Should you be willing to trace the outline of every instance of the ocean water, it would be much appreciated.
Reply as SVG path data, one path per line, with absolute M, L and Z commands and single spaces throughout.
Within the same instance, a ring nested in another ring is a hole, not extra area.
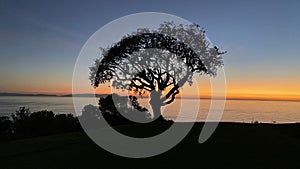
M 221 121 L 232 122 L 244 122 L 248 123 L 253 121 L 257 121 L 267 123 L 289 123 L 300 122 L 300 102 L 292 101 L 268 101 L 246 100 L 226 100 L 225 106 L 224 110 L 215 107 L 211 108 L 222 115 Z M 72 97 L 48 97 L 6 96 L 2 96 L 0 99 L 0 115 L 10 115 L 16 111 L 21 106 L 26 106 L 33 112 L 41 110 L 51 110 L 55 113 L 69 113 L 76 114 L 74 109 L 80 110 L 88 103 L 93 104 L 97 103 L 96 98 L 83 97 L 77 98 L 78 102 L 74 108 Z M 212 104 L 210 99 L 177 99 L 171 104 L 163 108 L 162 112 L 165 118 L 180 121 L 191 121 L 195 115 L 197 121 L 205 121 Z M 140 104 L 149 109 L 148 99 L 139 99 Z M 214 100 L 217 102 L 223 102 L 223 100 Z

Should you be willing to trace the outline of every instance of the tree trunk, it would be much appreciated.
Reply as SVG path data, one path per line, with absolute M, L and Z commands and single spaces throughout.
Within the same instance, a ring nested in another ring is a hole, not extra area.
M 160 118 L 161 114 L 162 116 L 161 111 L 162 102 L 161 97 L 161 91 L 155 91 L 155 90 L 151 92 L 150 95 L 150 100 L 149 102 L 151 106 L 153 113 L 153 118 L 156 119 Z
M 161 115 L 161 106 L 156 105 L 152 105 L 151 103 L 151 107 L 153 112 L 153 117 L 154 119 L 158 119 Z

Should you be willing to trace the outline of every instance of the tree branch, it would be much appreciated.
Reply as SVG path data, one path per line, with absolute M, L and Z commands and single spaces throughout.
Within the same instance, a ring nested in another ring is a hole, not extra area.
M 132 81 L 136 81 L 140 82 L 143 87 L 147 87 L 151 89 L 152 87 L 152 86 L 147 84 L 142 81 L 142 79 L 137 78 L 133 78 Z
M 130 85 L 128 85 L 132 88 L 135 88 L 137 92 L 140 88 L 141 91 L 144 89 L 150 92 L 151 90 L 152 92 L 152 89 L 147 87 L 148 86 L 141 85 L 143 84 L 139 85 L 137 84 L 133 81 L 132 80 Z
M 175 96 L 180 93 L 179 92 L 179 91 L 177 88 L 174 93 L 172 95 L 170 100 L 166 102 L 163 102 L 163 105 L 166 105 L 171 103 L 175 100 Z

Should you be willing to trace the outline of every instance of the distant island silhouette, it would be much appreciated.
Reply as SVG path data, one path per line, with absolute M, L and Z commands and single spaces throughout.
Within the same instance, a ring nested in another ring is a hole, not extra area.
M 104 97 L 108 95 L 109 94 L 91 94 L 87 93 L 77 94 L 66 94 L 62 95 L 54 94 L 45 94 L 41 93 L 37 94 L 31 93 L 0 93 L 0 96 L 29 96 L 36 97 L 34 96 L 41 97 L 96 97 L 94 96 L 99 97 Z

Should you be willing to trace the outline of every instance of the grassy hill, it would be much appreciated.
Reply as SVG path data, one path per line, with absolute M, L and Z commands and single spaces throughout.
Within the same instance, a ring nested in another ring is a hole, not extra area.
M 88 138 L 84 132 L 78 132 L 56 135 L 18 140 L 0 142 L 0 166 L 4 169 L 14 168 L 19 169 L 27 168 L 50 169 L 58 169 L 105 168 L 128 168 L 132 169 L 137 168 L 141 169 L 148 168 L 247 168 L 300 168 L 300 124 L 249 124 L 227 123 L 220 123 L 216 131 L 210 139 L 202 145 L 197 142 L 203 123 L 197 123 L 186 138 L 182 142 L 172 149 L 160 155 L 153 157 L 141 159 L 133 159 L 117 156 L 109 153 L 99 147 Z M 153 125 L 135 126 L 121 126 L 117 129 L 125 133 L 142 136 L 162 129 L 168 127 L 166 123 Z

